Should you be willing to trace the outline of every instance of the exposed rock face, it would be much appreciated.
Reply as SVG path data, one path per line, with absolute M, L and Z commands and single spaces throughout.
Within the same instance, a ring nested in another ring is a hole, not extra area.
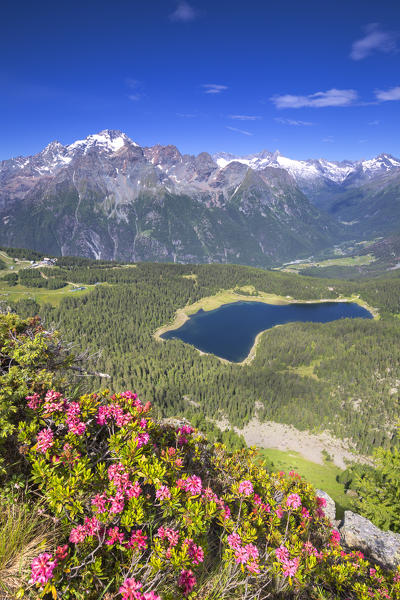
M 356 549 L 361 551 L 372 559 L 386 567 L 394 569 L 400 564 L 400 535 L 389 531 L 385 532 L 381 530 L 374 525 L 367 519 L 350 511 L 345 511 L 343 524 L 340 528 L 340 532 L 343 544 L 351 549 Z
M 326 492 L 317 489 L 316 492 L 318 496 L 324 498 L 326 501 L 326 505 L 323 509 L 326 516 L 333 523 L 336 519 L 336 506 L 334 501 Z

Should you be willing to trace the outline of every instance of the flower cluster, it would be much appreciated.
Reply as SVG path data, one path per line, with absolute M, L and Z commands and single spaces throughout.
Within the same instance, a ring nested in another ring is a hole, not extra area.
M 238 533 L 235 532 L 227 536 L 228 545 L 234 550 L 234 558 L 236 563 L 245 565 L 250 573 L 259 573 L 260 571 L 259 562 L 259 553 L 258 549 L 253 543 L 243 544 L 242 539 Z
M 238 595 L 245 589 L 248 597 L 258 597 L 260 589 L 272 598 L 294 587 L 304 596 L 314 583 L 324 581 L 331 591 L 325 597 L 330 600 L 339 597 L 361 600 L 400 596 L 400 575 L 387 576 L 358 553 L 347 553 L 340 547 L 340 537 L 324 516 L 325 499 L 317 497 L 313 488 L 294 473 L 267 473 L 254 459 L 254 451 L 244 450 L 231 455 L 220 445 L 212 446 L 187 424 L 176 428 L 152 421 L 148 402 L 144 406 L 133 392 L 110 395 L 107 390 L 71 401 L 53 389 L 44 394 L 34 393 L 27 398 L 32 417 L 20 426 L 20 439 L 27 448 L 26 455 L 32 466 L 32 480 L 46 505 L 47 512 L 63 516 L 63 539 L 54 554 L 43 552 L 32 563 L 31 581 L 43 598 L 57 592 L 58 597 L 72 600 L 85 590 L 87 600 L 96 600 L 104 592 L 101 581 L 110 578 L 108 593 L 123 600 L 163 600 L 174 597 L 178 600 L 190 597 L 223 597 L 223 585 L 227 580 Z M 209 564 L 216 564 L 218 575 L 213 581 L 207 580 Z
M 31 577 L 30 582 L 39 584 L 41 586 L 45 585 L 53 576 L 53 572 L 57 564 L 57 559 L 53 558 L 50 553 L 44 552 L 39 555 L 33 559 L 31 566 Z
M 123 600 L 161 600 L 161 597 L 153 591 L 149 592 L 142 593 L 143 584 L 138 581 L 132 578 L 127 578 L 118 590 L 121 595 Z
M 290 555 L 289 551 L 285 546 L 281 545 L 280 547 L 276 549 L 275 553 L 278 560 L 282 566 L 283 575 L 286 577 L 293 577 L 296 573 L 299 566 L 300 560 L 299 556 L 294 558 L 295 559 L 290 559 Z

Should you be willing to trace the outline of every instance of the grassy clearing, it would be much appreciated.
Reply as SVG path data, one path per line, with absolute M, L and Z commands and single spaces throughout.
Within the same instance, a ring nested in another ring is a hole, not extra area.
M 315 373 L 315 367 L 319 366 L 322 359 L 315 359 L 308 365 L 301 365 L 297 367 L 289 367 L 288 370 L 292 373 L 298 374 L 302 377 L 310 377 L 316 380 L 319 380 L 319 377 Z
M 9 301 L 14 302 L 23 299 L 30 299 L 34 300 L 40 304 L 48 303 L 54 306 L 58 306 L 63 298 L 86 295 L 96 287 L 95 285 L 84 284 L 85 290 L 72 291 L 79 285 L 73 285 L 69 284 L 63 288 L 55 290 L 49 290 L 46 288 L 35 288 L 23 286 L 19 284 L 15 286 L 10 286 L 4 281 L 0 281 L 0 301 Z
M 338 258 L 334 258 L 318 261 L 306 261 L 303 263 L 298 263 L 291 265 L 287 265 L 284 267 L 277 269 L 278 270 L 295 273 L 298 273 L 307 268 L 314 267 L 322 268 L 334 266 L 343 266 L 347 267 L 364 266 L 376 261 L 374 254 L 365 254 L 367 255 L 351 256 L 347 256 Z
M 307 480 L 311 482 L 315 487 L 328 493 L 336 503 L 337 511 L 337 518 L 341 518 L 345 510 L 351 510 L 351 499 L 345 494 L 345 490 L 343 485 L 337 482 L 336 477 L 342 473 L 342 470 L 329 461 L 325 461 L 324 465 L 317 464 L 302 457 L 298 452 L 290 451 L 283 451 L 275 449 L 260 449 L 260 456 L 264 459 L 273 464 L 274 469 L 286 471 L 294 470 Z
M 17 272 L 22 269 L 30 266 L 31 265 L 30 261 L 26 261 L 15 259 L 9 256 L 4 252 L 0 250 L 0 259 L 7 265 L 7 269 L 0 269 L 0 276 L 11 271 Z M 13 269 L 10 268 L 13 267 Z

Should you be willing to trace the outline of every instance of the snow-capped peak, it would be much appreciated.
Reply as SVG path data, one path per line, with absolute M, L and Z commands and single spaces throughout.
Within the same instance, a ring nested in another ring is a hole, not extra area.
M 350 175 L 357 172 L 361 169 L 365 175 L 374 176 L 400 167 L 400 160 L 388 154 L 382 154 L 370 160 L 358 161 L 329 161 L 325 159 L 296 160 L 281 155 L 279 151 L 271 152 L 264 150 L 260 153 L 241 157 L 226 153 L 218 153 L 213 156 L 214 160 L 219 167 L 223 168 L 233 161 L 239 162 L 245 164 L 253 169 L 258 170 L 268 167 L 283 168 L 299 182 L 304 182 L 319 179 L 323 179 L 337 183 L 342 183 Z
M 376 174 L 380 172 L 384 173 L 395 168 L 400 167 L 400 160 L 388 154 L 383 153 L 369 160 L 361 161 L 361 166 L 364 173 L 368 172 Z
M 129 138 L 126 134 L 119 131 L 106 129 L 96 134 L 89 135 L 86 139 L 77 141 L 67 147 L 69 153 L 78 149 L 83 149 L 85 154 L 90 148 L 94 147 L 113 153 L 118 151 L 127 143 L 135 146 L 139 146 Z

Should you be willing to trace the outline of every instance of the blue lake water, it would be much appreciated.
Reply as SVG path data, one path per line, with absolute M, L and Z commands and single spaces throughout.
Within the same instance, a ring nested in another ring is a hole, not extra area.
M 356 303 L 340 302 L 330 302 L 306 304 L 300 303 L 285 305 L 272 305 L 258 302 L 244 301 L 224 305 L 214 310 L 205 312 L 201 309 L 187 320 L 179 329 L 169 331 L 160 336 L 164 339 L 179 339 L 194 346 L 201 351 L 214 354 L 233 362 L 239 362 L 245 359 L 254 343 L 257 334 L 276 325 L 292 322 L 312 322 L 325 323 L 344 318 L 373 318 L 370 312 Z

